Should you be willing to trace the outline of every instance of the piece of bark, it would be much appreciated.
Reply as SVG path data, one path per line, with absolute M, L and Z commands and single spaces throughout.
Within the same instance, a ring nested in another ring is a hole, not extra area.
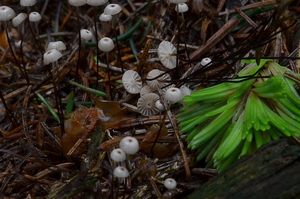
M 225 198 L 236 199 L 241 199 L 239 198 L 248 199 L 252 198 L 259 199 L 269 199 L 285 198 L 289 199 L 294 198 L 300 198 L 300 144 L 290 140 L 285 139 L 270 144 L 260 150 L 252 156 L 243 159 L 234 164 L 231 168 L 205 184 L 198 190 L 187 197 L 190 199 L 211 199 L 216 198 L 221 199 Z

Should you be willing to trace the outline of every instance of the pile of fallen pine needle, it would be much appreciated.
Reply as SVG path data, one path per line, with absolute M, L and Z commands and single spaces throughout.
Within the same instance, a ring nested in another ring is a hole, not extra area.
M 21 6 L 18 0 L 2 0 L 0 6 L 8 6 L 14 11 L 14 17 L 21 13 L 26 16 L 23 22 L 2 19 L 4 8 L 0 7 L 0 183 L 0 198 L 182 198 L 219 173 L 213 168 L 207 167 L 204 162 L 194 162 L 195 154 L 187 149 L 185 140 L 177 124 L 176 115 L 183 105 L 179 100 L 170 104 L 175 95 L 167 100 L 167 92 L 179 90 L 187 95 L 195 89 L 230 80 L 240 71 L 243 66 L 240 61 L 244 59 L 254 59 L 258 63 L 263 59 L 273 59 L 287 66 L 295 72 L 299 72 L 300 64 L 297 60 L 300 37 L 300 3 L 295 0 L 189 0 L 185 4 L 175 5 L 172 0 L 144 0 L 111 1 L 116 9 L 120 4 L 121 8 L 114 16 L 106 10 L 108 3 L 98 6 L 87 5 L 73 6 L 71 1 L 48 0 L 38 1 L 32 6 Z M 138 143 L 138 152 L 126 155 L 125 160 L 115 162 L 111 151 L 118 148 L 124 137 L 137 139 Z M 166 179 L 176 179 L 177 185 L 173 188 L 166 184 Z M 123 177 L 117 177 L 116 167 L 126 171 Z M 113 41 L 112 49 L 105 48 L 111 44 L 102 45 L 100 41 L 104 42 Z M 59 51 L 55 49 L 62 44 L 50 42 L 62 41 L 65 46 Z M 99 17 L 104 13 L 112 18 L 105 16 Z

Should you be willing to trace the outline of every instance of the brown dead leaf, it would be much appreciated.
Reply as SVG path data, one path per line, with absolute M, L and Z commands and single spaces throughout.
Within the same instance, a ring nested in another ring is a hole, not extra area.
M 7 38 L 5 31 L 1 32 L 0 33 L 0 45 L 2 48 L 7 49 L 9 46 Z

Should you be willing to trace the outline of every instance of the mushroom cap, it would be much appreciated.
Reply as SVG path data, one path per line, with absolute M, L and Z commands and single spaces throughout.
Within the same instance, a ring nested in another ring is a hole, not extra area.
M 110 154 L 110 157 L 113 161 L 117 162 L 121 162 L 125 160 L 126 159 L 126 155 L 124 151 L 120 148 L 115 148 L 117 149 L 113 149 Z
M 121 149 L 127 154 L 132 155 L 138 152 L 139 150 L 139 144 L 138 140 L 135 137 L 127 136 L 123 138 L 122 139 L 119 144 L 120 149 Z
M 159 109 L 155 106 L 155 102 L 158 100 L 159 100 L 159 96 L 157 94 L 153 93 L 150 93 L 143 95 L 139 98 L 137 103 L 137 107 L 140 113 L 145 116 L 148 116 L 157 114 L 159 111 Z
M 40 14 L 41 13 L 35 12 L 31 12 L 29 15 L 29 21 L 32 22 L 39 22 L 42 18 Z
M 53 49 L 51 50 L 50 50 L 45 53 L 44 52 L 43 58 L 44 64 L 47 65 L 54 62 L 58 61 L 62 56 L 62 55 L 58 50 L 54 49 Z
M 192 92 L 190 88 L 189 89 L 186 85 L 182 85 L 180 88 L 180 90 L 183 98 L 185 96 L 191 95 L 191 91 Z
M 208 57 L 204 58 L 203 58 L 200 63 L 202 66 L 207 66 L 211 64 L 212 60 Z
M 175 180 L 172 178 L 167 178 L 166 180 L 165 178 L 164 185 L 167 189 L 171 190 L 176 188 L 177 184 L 176 180 Z
M 169 74 L 157 69 L 154 69 L 149 72 L 148 71 L 147 78 L 147 83 L 151 89 L 156 90 L 169 84 L 171 80 L 171 78 Z
M 58 50 L 59 51 L 67 50 L 66 49 L 66 44 L 65 46 L 64 42 L 60 41 L 55 41 L 53 42 L 49 42 L 48 44 L 47 51 L 54 49 Z
M 189 0 L 169 0 L 171 4 L 172 3 L 177 4 L 181 3 L 185 3 Z
M 165 110 L 164 106 L 160 100 L 157 100 L 155 103 L 156 108 L 160 110 L 160 111 L 164 111 Z
M 140 91 L 140 96 L 144 95 L 148 93 L 152 93 L 153 92 L 151 88 L 147 85 L 144 85 Z
M 98 44 L 98 48 L 102 51 L 105 52 L 109 52 L 113 50 L 114 48 L 114 43 L 112 39 L 108 37 L 103 37 L 103 38 L 99 40 Z
M 89 30 L 85 29 L 81 29 L 80 32 L 80 36 L 82 40 L 84 40 L 88 41 L 92 39 L 93 37 L 93 33 Z
M 116 167 L 113 171 L 114 178 L 115 177 L 120 178 L 127 178 L 129 176 L 129 172 L 128 171 L 125 167 L 121 166 Z
M 179 89 L 175 87 L 170 87 L 172 88 L 167 89 L 167 91 L 166 91 L 164 96 L 166 100 L 172 104 L 174 104 L 181 100 L 182 98 L 182 94 L 180 90 L 181 89 Z
M 86 0 L 68 0 L 68 3 L 73 6 L 77 7 L 82 6 L 86 4 Z
M 99 20 L 103 22 L 108 22 L 112 20 L 112 15 L 107 14 L 103 13 L 99 16 Z
M 132 70 L 128 70 L 123 74 L 122 78 L 122 82 L 124 87 L 128 93 L 134 94 L 138 94 L 142 88 L 142 80 L 140 76 L 136 71 Z
M 109 4 L 105 7 L 104 12 L 104 13 L 108 15 L 113 15 L 111 16 L 119 14 L 121 12 L 122 8 L 119 4 Z
M 7 21 L 11 20 L 14 16 L 15 18 L 15 13 L 13 9 L 7 6 L 0 6 L 0 21 Z
M 20 5 L 24 7 L 28 7 L 33 6 L 37 3 L 37 0 L 20 0 Z
M 12 19 L 12 24 L 14 27 L 18 27 L 20 24 L 24 22 L 27 17 L 27 14 L 25 13 L 20 13 Z
M 91 6 L 99 6 L 103 5 L 109 1 L 107 0 L 87 0 L 87 4 Z
M 183 13 L 188 11 L 189 9 L 188 5 L 185 3 L 178 3 L 177 5 L 176 3 L 175 11 L 179 13 Z
M 176 67 L 176 55 L 175 55 L 177 51 L 176 48 L 171 42 L 167 41 L 162 41 L 159 45 L 157 51 L 159 59 L 164 66 L 169 69 L 172 69 Z

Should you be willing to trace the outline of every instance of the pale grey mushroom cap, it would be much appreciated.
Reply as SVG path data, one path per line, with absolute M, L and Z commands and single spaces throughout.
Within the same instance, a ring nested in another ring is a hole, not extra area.
M 122 7 L 118 4 L 109 4 L 105 7 L 104 12 L 105 14 L 112 15 L 112 16 L 115 15 L 119 14 L 122 10 Z
M 149 86 L 152 90 L 156 90 L 165 86 L 169 84 L 171 79 L 170 75 L 166 73 L 165 72 L 158 69 L 154 69 L 149 72 L 148 71 L 147 77 L 147 81 L 146 81 Z M 164 73 L 166 74 L 163 74 Z
M 162 41 L 159 45 L 157 51 L 160 62 L 167 68 L 170 69 L 172 69 L 176 67 L 176 52 L 177 52 L 176 48 L 171 42 L 167 41 Z
M 15 13 L 13 9 L 7 6 L 0 6 L 0 21 L 7 21 L 11 20 L 14 16 L 15 18 Z
M 53 63 L 59 60 L 62 56 L 62 55 L 58 50 L 54 49 L 50 50 L 45 53 L 44 52 L 43 58 L 44 64 L 47 65 L 51 63 Z
M 28 15 L 25 13 L 20 13 L 12 19 L 12 25 L 15 27 L 17 27 L 24 22 Z
M 113 171 L 113 173 L 114 177 L 119 178 L 127 178 L 129 176 L 129 172 L 128 171 L 125 167 L 121 166 L 116 167 Z
M 123 74 L 122 78 L 122 82 L 125 89 L 128 93 L 134 94 L 138 94 L 142 88 L 142 80 L 140 76 L 136 71 L 132 70 L 128 70 Z
M 87 0 L 87 4 L 91 6 L 99 6 L 103 5 L 109 1 L 107 0 Z
M 37 0 L 20 0 L 20 5 L 24 7 L 29 7 L 34 6 L 37 2 Z
M 68 0 L 68 3 L 73 6 L 77 7 L 82 6 L 86 4 L 86 0 Z
M 137 107 L 140 113 L 145 116 L 148 116 L 157 114 L 159 111 L 159 110 L 155 105 L 156 101 L 159 100 L 159 96 L 157 94 L 153 93 L 149 93 L 144 95 L 139 98 L 137 103 Z
M 53 42 L 49 42 L 47 47 L 47 51 L 54 49 L 58 50 L 59 51 L 67 50 L 66 49 L 66 44 L 65 46 L 64 42 L 60 41 L 55 41 Z

